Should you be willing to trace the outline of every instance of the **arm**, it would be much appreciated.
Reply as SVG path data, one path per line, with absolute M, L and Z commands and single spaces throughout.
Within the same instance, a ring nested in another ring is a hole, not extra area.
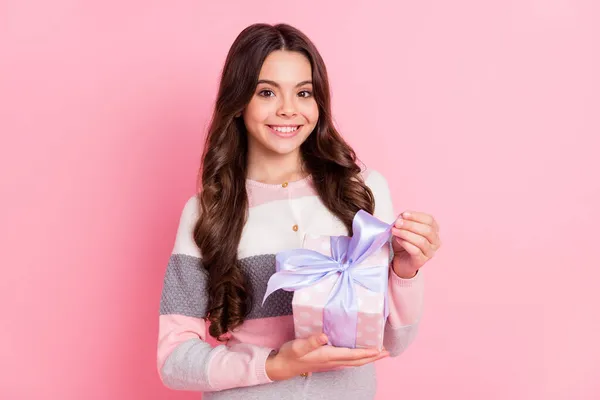
M 271 382 L 266 373 L 265 366 L 267 358 L 273 349 L 247 344 L 237 344 L 230 347 L 220 345 L 213 348 L 206 340 L 206 328 L 205 319 L 208 299 L 205 289 L 209 274 L 204 270 L 199 250 L 193 240 L 193 228 L 198 215 L 197 201 L 195 196 L 187 202 L 182 214 L 173 251 L 165 274 L 160 305 L 157 364 L 160 377 L 165 386 L 173 389 L 209 392 L 238 387 L 258 385 Z
M 407 279 L 399 277 L 390 266 L 389 277 L 389 285 L 388 289 L 390 310 L 384 333 L 384 345 L 392 357 L 400 355 L 415 339 L 423 309 L 424 280 L 422 271 L 418 271 L 414 277 Z M 367 175 L 366 183 L 371 189 L 375 198 L 375 210 L 374 215 L 381 220 L 388 223 L 393 223 L 397 216 L 395 212 L 388 184 L 384 176 L 372 169 Z M 390 260 L 394 257 L 391 253 Z

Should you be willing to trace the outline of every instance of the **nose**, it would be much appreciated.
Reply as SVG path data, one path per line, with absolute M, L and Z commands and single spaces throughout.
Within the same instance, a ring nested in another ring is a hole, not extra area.
M 296 111 L 295 107 L 294 100 L 289 98 L 289 96 L 283 96 L 283 99 L 280 104 L 278 111 L 278 115 L 283 116 L 292 116 L 296 115 Z

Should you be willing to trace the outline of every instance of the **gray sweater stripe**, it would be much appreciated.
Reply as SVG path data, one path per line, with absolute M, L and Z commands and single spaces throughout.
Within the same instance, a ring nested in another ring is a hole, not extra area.
M 202 264 L 202 260 L 197 257 L 181 254 L 173 254 L 170 258 L 165 275 L 160 306 L 160 314 L 178 314 L 198 318 L 204 318 L 207 313 L 207 306 L 208 300 L 206 288 L 208 275 Z M 247 279 L 253 294 L 252 308 L 246 320 L 291 315 L 292 311 L 291 304 L 293 293 L 279 290 L 271 295 L 262 307 L 262 300 L 266 290 L 268 280 L 275 271 L 275 254 L 266 254 L 249 257 L 239 260 L 240 266 Z

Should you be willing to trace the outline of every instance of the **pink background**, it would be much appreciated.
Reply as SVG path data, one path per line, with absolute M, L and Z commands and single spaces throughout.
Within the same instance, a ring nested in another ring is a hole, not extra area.
M 593 0 L 434 1 L 342 2 L 253 2 L 43 1 L 0 0 L 0 253 L 2 257 L 0 347 L 0 399 L 198 399 L 198 394 L 173 392 L 162 387 L 154 367 L 160 291 L 181 208 L 194 189 L 202 141 L 214 99 L 218 75 L 230 44 L 241 29 L 253 22 L 290 22 L 306 32 L 319 47 L 329 68 L 337 124 L 365 162 L 389 177 L 398 210 L 415 209 L 435 214 L 441 225 L 444 247 L 427 267 L 426 311 L 418 339 L 402 357 L 379 362 L 379 399 L 600 399 L 600 350 L 593 337 L 600 338 L 598 229 L 600 194 L 598 151 L 600 147 L 600 44 L 599 5 Z

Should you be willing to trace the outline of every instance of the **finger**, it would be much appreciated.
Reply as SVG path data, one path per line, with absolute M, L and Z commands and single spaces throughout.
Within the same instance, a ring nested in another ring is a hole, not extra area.
M 417 264 L 422 265 L 429 260 L 427 256 L 422 252 L 420 248 L 409 242 L 403 239 L 399 238 L 393 238 L 411 257 L 417 261 Z
M 328 339 L 326 335 L 321 334 L 319 335 L 313 335 L 305 339 L 298 339 L 294 341 L 293 351 L 295 355 L 299 358 L 327 344 Z
M 433 257 L 437 247 L 431 244 L 428 239 L 422 236 L 406 230 L 401 229 L 394 232 L 395 240 L 397 240 L 399 244 L 402 244 L 398 240 L 402 240 L 418 248 L 419 251 L 425 256 L 429 258 Z M 411 253 L 405 246 L 401 246 L 404 248 L 412 255 L 419 255 Z
M 397 229 L 401 229 L 406 230 L 425 237 L 433 246 L 438 246 L 439 238 L 437 231 L 436 232 L 432 226 L 419 222 L 401 219 L 396 222 L 395 227 Z
M 410 220 L 426 224 L 431 226 L 435 231 L 439 231 L 439 226 L 437 222 L 433 216 L 429 214 L 415 211 L 407 210 L 401 214 L 401 218 L 406 220 Z
M 352 367 L 361 366 L 366 364 L 371 363 L 384 358 L 389 357 L 389 352 L 387 351 L 382 351 L 381 353 L 375 356 L 361 359 L 348 361 L 340 362 L 336 365 L 337 367 L 342 366 Z
M 334 362 L 339 361 L 343 362 L 357 360 L 365 358 L 370 358 L 379 355 L 380 351 L 376 349 L 353 349 L 330 346 L 326 349 L 326 356 L 329 360 Z

